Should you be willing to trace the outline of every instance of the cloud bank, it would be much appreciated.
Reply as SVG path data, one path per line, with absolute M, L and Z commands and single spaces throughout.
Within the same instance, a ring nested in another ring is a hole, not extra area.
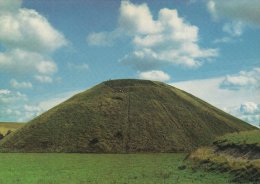
M 253 88 L 254 89 L 259 89 L 260 87 L 260 68 L 256 67 L 251 70 L 247 71 L 241 71 L 237 74 L 231 75 L 227 75 L 220 85 L 221 88 L 234 90 L 238 90 L 242 88 L 247 89 Z
M 227 18 L 234 20 L 252 24 L 260 26 L 260 18 L 259 20 L 260 14 L 259 10 L 260 8 L 260 1 L 258 0 L 249 0 L 251 1 L 245 0 L 209 0 L 207 6 L 208 4 L 208 9 L 211 14 L 216 18 L 226 17 Z
M 32 75 L 39 74 L 51 77 L 50 76 L 57 71 L 57 67 L 54 61 L 50 58 L 50 54 L 68 43 L 61 33 L 51 26 L 47 19 L 34 10 L 30 9 L 22 8 L 21 5 L 22 4 L 21 0 L 0 0 L 0 41 L 1 45 L 4 49 L 4 51 L 0 52 L 0 72 L 6 72 L 16 74 L 25 74 Z
M 243 32 L 246 25 L 249 26 L 254 26 L 259 27 L 260 25 L 260 10 L 259 12 L 260 6 L 260 1 L 258 0 L 249 0 L 251 1 L 245 0 L 211 0 L 207 1 L 207 8 L 214 20 L 225 19 L 230 21 L 223 26 L 223 31 L 227 33 L 231 36 L 241 36 Z
M 170 84 L 188 92 L 196 96 L 229 113 L 243 120 L 252 124 L 252 125 L 259 126 L 260 120 L 260 106 L 259 79 L 254 78 L 259 76 L 258 72 L 258 68 L 253 68 L 252 70 L 246 71 L 241 71 L 237 74 L 230 76 L 223 76 L 215 78 L 208 79 L 194 80 L 172 83 Z
M 179 65 L 184 67 L 193 68 L 201 66 L 205 60 L 216 57 L 218 53 L 217 49 L 207 49 L 199 47 L 199 28 L 191 24 L 181 17 L 179 15 L 177 10 L 165 8 L 161 9 L 158 13 L 158 18 L 155 20 L 147 4 L 134 4 L 129 1 L 122 1 L 120 9 L 118 25 L 113 32 L 102 32 L 92 33 L 88 35 L 87 40 L 90 45 L 103 46 L 111 45 L 114 40 L 123 36 L 127 36 L 132 39 L 133 51 L 120 59 L 120 62 L 131 66 L 138 71 L 158 70 L 163 65 Z

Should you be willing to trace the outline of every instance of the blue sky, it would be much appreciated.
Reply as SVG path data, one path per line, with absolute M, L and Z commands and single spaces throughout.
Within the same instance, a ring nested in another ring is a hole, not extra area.
M 54 1 L 36 0 L 0 0 L 0 121 L 27 121 L 40 114 L 77 93 L 105 80 L 121 78 L 136 78 L 162 81 L 185 90 L 201 98 L 235 116 L 255 125 L 260 124 L 260 97 L 259 93 L 260 83 L 260 21 L 260 0 L 232 0 L 228 1 L 220 0 L 184 0 L 146 1 L 134 0 L 130 1 L 82 0 L 60 0 Z

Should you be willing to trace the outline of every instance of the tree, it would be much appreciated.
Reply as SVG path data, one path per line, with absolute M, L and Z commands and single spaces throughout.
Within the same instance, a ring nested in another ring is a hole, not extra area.
M 6 134 L 5 135 L 5 136 L 9 135 L 12 131 L 10 130 L 8 130 Z

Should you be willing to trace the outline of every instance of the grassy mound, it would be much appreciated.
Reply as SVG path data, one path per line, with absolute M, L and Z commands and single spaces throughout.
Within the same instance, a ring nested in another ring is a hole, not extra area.
M 260 181 L 260 139 L 259 141 L 260 130 L 256 130 L 254 131 L 249 131 L 238 133 L 229 134 L 219 138 L 214 142 L 212 147 L 206 147 L 200 148 L 196 150 L 190 154 L 189 159 L 193 161 L 193 167 L 201 167 L 207 170 L 212 171 L 227 172 L 231 174 L 234 182 L 248 183 L 246 182 L 259 183 Z
M 0 142 L 1 151 L 34 152 L 81 152 L 114 153 L 145 152 L 165 152 L 188 151 L 202 145 L 207 145 L 217 136 L 232 132 L 254 129 L 252 126 L 222 111 L 199 99 L 183 91 L 163 83 L 144 80 L 115 80 L 104 82 L 86 91 L 76 95 L 70 99 L 36 118 L 14 133 L 9 135 Z

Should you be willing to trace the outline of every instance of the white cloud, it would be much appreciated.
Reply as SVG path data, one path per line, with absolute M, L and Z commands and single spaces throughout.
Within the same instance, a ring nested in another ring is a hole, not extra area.
M 36 67 L 39 72 L 43 74 L 51 74 L 57 71 L 57 67 L 56 64 L 50 61 L 41 61 L 41 63 L 40 61 Z
M 227 18 L 229 22 L 225 24 L 224 25 L 222 29 L 223 29 L 223 31 L 229 34 L 234 37 L 237 37 L 242 35 L 246 26 L 260 26 L 260 10 L 259 12 L 260 6 L 260 1 L 258 0 L 249 0 L 251 1 L 245 0 L 208 0 L 207 2 L 207 6 L 208 10 L 211 14 L 214 20 L 218 20 L 222 18 Z
M 243 104 L 241 104 L 240 108 L 240 112 L 244 113 L 245 114 L 251 114 L 260 113 L 260 104 L 256 104 L 253 102 L 247 102 Z
M 31 51 L 36 52 L 50 52 L 55 50 L 65 45 L 66 45 L 66 41 L 63 35 L 53 28 L 48 21 L 44 17 L 34 10 L 27 9 L 23 9 L 19 8 L 14 12 L 8 12 L 0 13 L 0 40 L 1 44 L 9 48 L 20 48 Z
M 21 115 L 17 116 L 17 120 L 20 122 L 28 121 L 45 112 L 61 103 L 65 101 L 74 95 L 80 92 L 81 91 L 71 91 L 69 92 L 58 94 L 54 97 L 40 101 L 41 102 L 36 103 L 33 105 L 25 104 L 22 109 L 23 115 Z
M 209 1 L 208 1 L 207 5 L 208 11 L 212 14 L 213 18 L 217 19 L 215 18 L 217 18 L 216 6 L 215 1 L 211 0 Z
M 50 76 L 42 75 L 37 75 L 33 77 L 38 81 L 42 83 L 52 83 L 53 81 L 53 80 Z
M 200 29 L 196 26 L 192 25 L 178 15 L 177 10 L 164 8 L 159 11 L 157 20 L 154 19 L 150 10 L 146 4 L 137 5 L 127 1 L 122 1 L 120 11 L 118 26 L 113 32 L 107 32 L 95 33 L 99 38 L 97 43 L 101 43 L 102 46 L 112 37 L 108 36 L 115 31 L 117 36 L 116 35 L 113 39 L 123 35 L 131 37 L 134 48 L 134 51 L 124 56 L 120 61 L 121 62 L 132 66 L 136 69 L 140 71 L 156 69 L 162 65 L 167 64 L 180 65 L 192 68 L 200 66 L 203 61 L 217 56 L 219 52 L 215 49 L 201 49 L 198 43 L 199 37 L 198 33 Z M 108 43 L 112 43 L 110 39 Z
M 162 71 L 157 70 L 153 70 L 151 71 L 141 72 L 138 74 L 138 78 L 143 79 L 157 81 L 162 81 L 162 82 L 170 80 L 170 76 L 166 73 Z
M 44 99 L 34 102 L 30 102 L 27 98 L 27 96 L 19 92 L 9 91 L 11 90 L 5 89 L 0 89 L 0 121 L 7 121 L 22 122 L 26 122 L 41 114 L 45 112 L 51 108 L 63 102 L 72 96 L 82 91 L 77 90 L 79 91 L 71 91 L 63 93 L 57 94 L 54 97 L 48 98 L 45 97 Z
M 25 104 L 24 107 L 24 108 L 27 112 L 31 112 L 38 111 L 36 112 L 43 110 L 38 106 L 34 106 Z
M 11 91 L 6 89 L 0 89 L 0 95 L 6 95 L 11 93 Z
M 18 81 L 14 79 L 13 78 L 10 82 L 11 87 L 18 89 L 31 89 L 33 87 L 31 83 L 32 82 L 18 82 Z
M 257 25 L 260 26 L 260 18 L 259 20 L 260 14 L 260 10 L 259 12 L 260 6 L 260 1 L 258 0 L 227 0 L 209 0 L 207 4 L 209 12 L 215 17 L 226 17 L 231 19 L 231 20 L 244 22 L 244 23 Z
M 232 36 L 240 36 L 242 35 L 244 26 L 242 22 L 236 21 L 232 21 L 234 22 L 224 24 L 223 29 L 223 31 L 231 35 Z
M 10 105 L 13 103 L 19 103 L 21 101 L 25 101 L 27 100 L 27 96 L 26 95 L 19 92 L 9 91 L 11 90 L 5 89 L 0 89 L 0 109 L 1 107 L 1 106 Z
M 260 104 L 260 95 L 258 90 L 254 88 L 241 88 L 238 90 L 232 90 L 221 88 L 219 87 L 225 78 L 224 76 L 215 78 L 196 80 L 185 81 L 173 83 L 170 84 L 192 94 L 223 110 L 231 114 L 252 124 L 256 126 L 259 124 L 259 116 L 260 118 L 259 112 L 254 114 L 249 114 L 244 112 L 250 112 L 249 108 L 253 109 L 254 105 L 248 103 L 248 102 L 256 104 Z M 256 112 L 255 110 L 251 112 Z
M 237 74 L 233 75 L 229 75 L 225 77 L 225 78 L 220 85 L 221 88 L 224 88 L 233 90 L 237 90 L 241 88 L 259 88 L 260 86 L 260 68 L 258 68 L 256 67 L 249 71 L 241 71 Z
M 153 19 L 152 15 L 147 5 L 145 4 L 137 5 L 133 4 L 128 1 L 122 1 L 121 3 L 120 12 L 119 23 L 119 27 L 128 33 L 131 34 L 135 35 L 136 33 L 145 34 L 150 34 L 159 32 L 161 28 Z
M 0 53 L 0 71 L 2 72 L 6 72 L 16 74 L 31 74 L 35 73 L 48 74 L 53 74 L 57 69 L 56 65 L 52 60 L 47 57 L 35 52 L 32 52 L 24 50 L 16 49 L 12 49 L 12 50 L 2 53 Z
M 36 74 L 47 75 L 51 75 L 57 71 L 57 67 L 50 57 L 51 53 L 58 49 L 67 44 L 66 40 L 62 34 L 54 28 L 52 26 L 47 19 L 34 10 L 31 9 L 21 8 L 22 0 L 14 0 L 8 1 L 4 0 L 0 0 L 0 43 L 4 51 L 0 52 L 0 71 L 17 75 L 21 74 L 26 75 L 32 76 Z
M 237 117 L 254 125 L 260 127 L 260 104 L 257 104 L 253 102 L 247 102 L 243 103 L 239 106 L 234 107 L 230 108 L 226 108 L 226 112 L 230 113 Z

